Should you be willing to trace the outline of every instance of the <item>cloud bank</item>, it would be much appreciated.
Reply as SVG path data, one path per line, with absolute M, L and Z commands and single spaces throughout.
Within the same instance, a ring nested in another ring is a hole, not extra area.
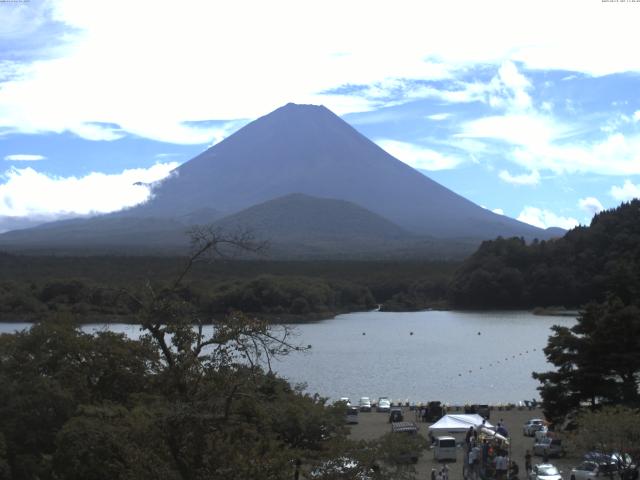
M 20 217 L 67 216 L 71 214 L 82 215 L 112 212 L 141 203 L 149 198 L 150 188 L 146 185 L 164 178 L 179 164 L 173 163 L 158 163 L 147 169 L 127 169 L 118 174 L 91 173 L 82 177 L 58 177 L 39 172 L 30 167 L 22 168 L 11 168 L 3 174 L 4 183 L 0 185 L 0 216 Z

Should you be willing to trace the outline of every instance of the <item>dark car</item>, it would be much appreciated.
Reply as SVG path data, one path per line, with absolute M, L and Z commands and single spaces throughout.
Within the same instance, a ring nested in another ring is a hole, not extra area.
M 398 407 L 392 407 L 390 411 L 389 420 L 390 423 L 397 422 L 402 422 L 404 418 L 403 416 L 402 409 Z
M 444 408 L 440 401 L 430 401 L 427 405 L 424 417 L 425 422 L 435 422 L 439 420 L 444 414 Z
M 475 405 L 465 406 L 464 413 L 467 414 L 477 414 L 481 416 L 486 419 L 490 419 L 490 407 L 485 404 L 473 404 Z

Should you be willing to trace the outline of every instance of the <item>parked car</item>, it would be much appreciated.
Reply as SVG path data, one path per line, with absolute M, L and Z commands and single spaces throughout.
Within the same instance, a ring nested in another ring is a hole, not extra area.
M 488 420 L 490 417 L 490 406 L 483 404 L 476 404 L 470 405 L 465 406 L 464 411 L 465 414 L 477 414 Z
M 541 441 L 544 437 L 550 436 L 548 427 L 545 425 L 539 430 L 535 432 L 534 439 L 534 443 Z
M 371 406 L 371 402 L 369 397 L 361 397 L 359 401 L 359 408 L 361 412 L 370 412 L 372 407 Z
M 381 397 L 378 401 L 377 408 L 376 407 L 377 412 L 389 412 L 391 407 L 391 403 L 390 400 L 385 397 Z
M 544 420 L 538 418 L 534 418 L 527 421 L 523 426 L 523 435 L 533 437 L 537 431 L 541 430 L 544 426 Z
M 616 464 L 610 463 L 600 463 L 587 460 L 578 465 L 578 466 L 571 469 L 570 480 L 594 480 L 598 477 L 608 475 L 612 475 L 617 474 L 618 469 Z
M 452 460 L 455 462 L 457 459 L 457 449 L 456 440 L 454 437 L 446 436 L 440 436 L 435 438 L 434 447 L 434 460 L 438 461 L 445 460 Z
M 555 456 L 564 456 L 566 452 L 563 447 L 561 439 L 548 437 L 546 437 L 535 443 L 533 447 L 533 454 L 539 456 L 546 456 L 550 457 Z
M 390 409 L 389 422 L 393 423 L 394 422 L 402 422 L 404 419 L 402 411 L 403 410 L 399 407 L 393 407 Z
M 557 468 L 557 467 L 551 464 L 546 463 L 544 464 L 534 465 L 529 475 L 529 480 L 562 480 L 561 472 Z
M 350 406 L 348 408 L 347 406 L 346 417 L 346 422 L 349 424 L 355 424 L 359 423 L 358 417 L 359 411 L 358 407 Z
M 439 420 L 445 414 L 445 410 L 440 401 L 430 401 L 427 405 L 424 417 L 424 421 L 429 422 L 435 422 Z
M 636 472 L 637 467 L 632 458 L 629 454 L 613 452 L 614 453 L 607 454 L 600 452 L 589 452 L 584 455 L 584 461 L 591 461 L 598 464 L 600 466 L 600 470 L 611 472 L 616 472 L 622 478 L 632 478 Z

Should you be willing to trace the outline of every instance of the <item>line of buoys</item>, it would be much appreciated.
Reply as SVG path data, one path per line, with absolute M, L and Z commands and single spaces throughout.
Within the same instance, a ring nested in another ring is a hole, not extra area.
M 495 365 L 501 364 L 501 360 L 497 360 L 493 362 L 488 364 L 489 368 Z M 518 358 L 523 356 L 523 352 L 518 352 L 517 354 Z M 508 356 L 504 358 L 504 362 L 510 361 Z M 516 353 L 511 356 L 511 359 L 516 359 Z M 531 353 L 536 351 L 538 350 L 534 348 L 533 350 L 532 348 Z M 483 366 L 479 366 L 479 370 L 483 370 Z M 468 373 L 473 373 L 473 370 L 468 370 Z M 530 351 L 526 350 L 524 353 L 528 354 Z M 457 375 L 460 377 L 464 374 L 460 373 Z M 480 334 L 480 332 L 477 333 Z

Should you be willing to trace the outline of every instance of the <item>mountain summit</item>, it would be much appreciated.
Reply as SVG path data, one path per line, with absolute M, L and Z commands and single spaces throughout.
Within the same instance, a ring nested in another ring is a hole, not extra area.
M 290 103 L 246 125 L 232 135 L 176 169 L 173 175 L 155 188 L 150 202 L 129 210 L 128 215 L 171 217 L 184 215 L 204 206 L 216 209 L 224 214 L 231 214 L 256 204 L 293 193 L 301 193 L 316 197 L 347 200 L 363 207 L 414 233 L 443 238 L 458 237 L 487 239 L 499 236 L 547 237 L 543 230 L 491 212 L 456 194 L 393 157 L 323 106 L 300 105 Z
M 96 249 L 142 251 L 146 248 L 174 249 L 188 242 L 184 232 L 190 225 L 215 223 L 222 228 L 243 226 L 266 237 L 273 244 L 279 243 L 281 255 L 311 256 L 352 255 L 400 255 L 407 257 L 428 251 L 437 256 L 459 242 L 464 243 L 462 250 L 469 254 L 481 240 L 504 236 L 549 238 L 552 233 L 491 212 L 456 194 L 393 157 L 323 106 L 288 104 L 252 122 L 224 140 L 177 168 L 169 177 L 152 188 L 152 196 L 148 202 L 121 212 L 94 218 L 63 221 L 0 235 L 0 245 L 4 247 L 38 249 Z

